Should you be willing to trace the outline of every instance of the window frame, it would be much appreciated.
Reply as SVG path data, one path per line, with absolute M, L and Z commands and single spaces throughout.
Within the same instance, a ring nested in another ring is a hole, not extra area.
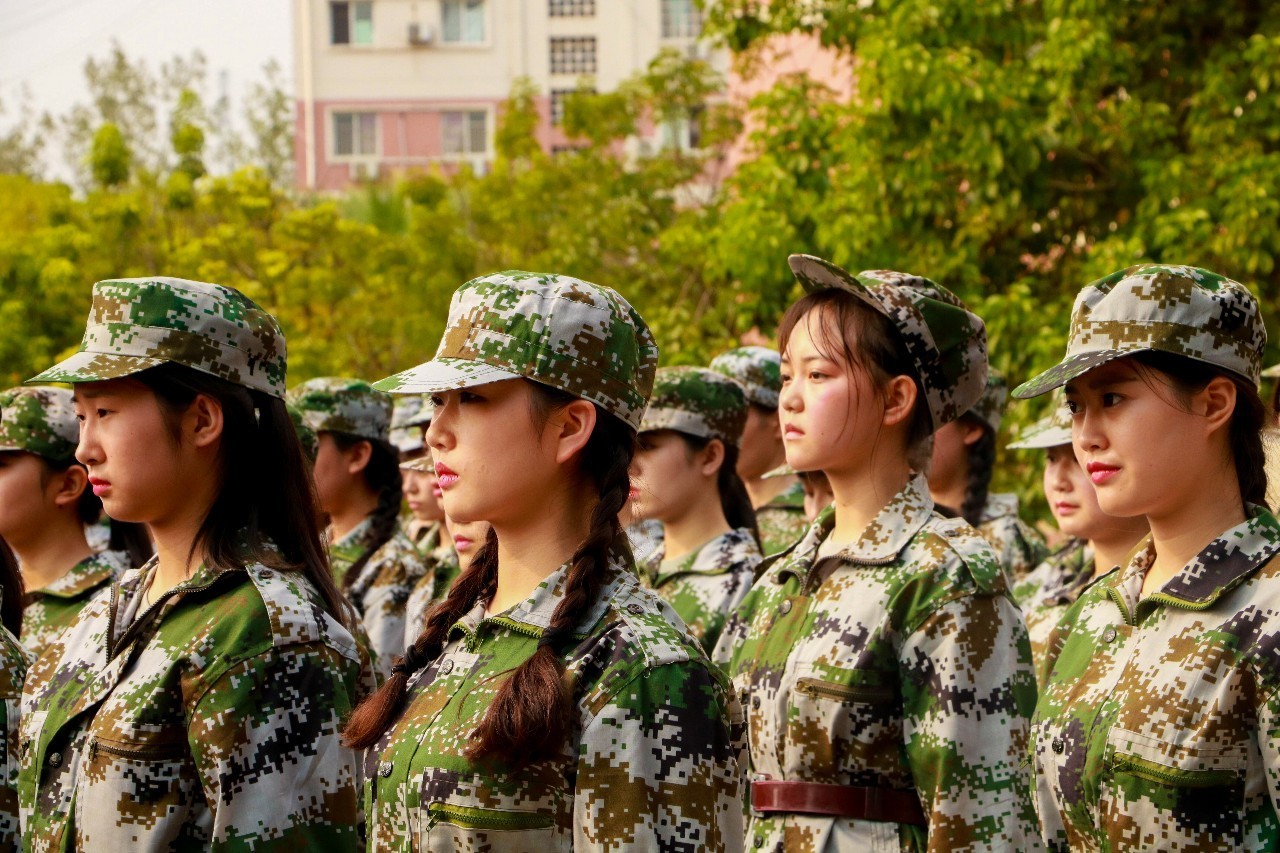
M 455 161 L 470 160 L 478 157 L 490 159 L 492 150 L 493 117 L 491 108 L 479 106 L 475 107 L 462 107 L 440 110 L 441 146 L 441 159 Z M 463 151 L 448 151 L 449 133 L 448 125 L 451 116 L 463 116 L 463 132 L 467 137 L 466 142 L 474 142 L 473 134 L 474 128 L 473 122 L 476 116 L 483 117 L 483 131 L 480 150 L 471 150 L 466 144 Z
M 346 107 L 329 110 L 328 159 L 332 162 L 350 163 L 348 162 L 376 160 L 381 157 L 381 124 L 378 112 L 356 107 Z M 352 116 L 352 129 L 351 133 L 352 149 L 351 153 L 343 153 L 338 150 L 338 123 L 341 116 Z M 362 116 L 371 116 L 373 135 L 373 149 L 370 153 L 357 150 L 362 137 L 359 122 Z
M 572 75 L 576 76 L 597 74 L 599 66 L 599 41 L 593 34 L 583 36 L 550 36 L 548 46 L 548 61 L 549 73 L 553 75 Z M 557 67 L 557 46 L 562 48 L 561 53 L 562 67 Z M 590 44 L 589 59 L 586 50 L 576 50 Z M 580 43 L 571 48 L 568 43 Z
M 597 11 L 597 5 L 596 0 L 548 0 L 548 18 L 595 18 Z
M 454 49 L 485 47 L 491 45 L 491 23 L 489 17 L 491 3 L 486 0 L 440 0 L 439 43 L 442 47 Z M 465 8 L 469 3 L 479 7 L 479 13 L 482 29 L 481 37 L 477 40 L 468 40 L 462 37 L 465 33 Z M 446 25 L 446 9 L 451 6 L 459 7 L 463 17 L 459 17 L 459 37 L 456 41 L 448 38 L 448 29 Z
M 701 10 L 694 0 L 660 0 L 660 23 L 659 27 L 660 37 L 664 40 L 680 40 L 699 39 L 702 35 L 704 21 Z M 678 4 L 685 6 L 681 15 L 677 15 L 673 7 Z
M 373 6 L 372 0 L 329 0 L 329 46 L 334 47 L 369 49 L 374 45 Z M 367 41 L 356 41 L 360 9 L 367 11 L 368 16 Z M 345 31 L 346 41 L 336 40 L 339 35 L 337 25 L 339 9 L 345 7 Z

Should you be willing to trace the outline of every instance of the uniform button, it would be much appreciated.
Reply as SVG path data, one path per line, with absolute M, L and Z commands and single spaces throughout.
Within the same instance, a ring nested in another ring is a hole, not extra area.
M 1115 641 L 1117 637 L 1117 631 L 1113 628 L 1108 628 L 1104 633 L 1102 638 L 1105 643 L 1111 643 Z
M 632 603 L 627 606 L 627 610 L 634 615 L 642 615 L 644 612 L 644 608 L 637 603 Z
M 389 777 L 393 771 L 393 763 L 389 761 L 384 761 L 379 764 L 377 772 L 380 777 L 385 778 Z
M 56 768 L 61 766 L 63 758 L 60 752 L 54 752 L 49 755 L 47 760 L 50 767 Z
M 790 612 L 792 608 L 792 604 L 791 600 L 787 599 L 782 602 L 779 608 L 780 613 L 784 615 Z
M 763 847 L 765 842 L 763 837 L 758 836 L 753 840 L 754 847 L 758 849 Z
M 751 702 L 752 708 L 758 710 L 761 705 L 761 698 L 757 695 L 752 697 Z
M 742 690 L 739 695 L 739 699 L 740 705 L 745 707 L 749 702 L 750 696 L 748 690 Z
M 439 670 L 440 674 L 446 675 L 452 672 L 454 668 L 454 662 L 451 660 L 446 660 L 441 663 Z
M 1054 737 L 1051 743 L 1051 747 L 1056 754 L 1062 754 L 1065 748 L 1065 744 L 1060 737 Z

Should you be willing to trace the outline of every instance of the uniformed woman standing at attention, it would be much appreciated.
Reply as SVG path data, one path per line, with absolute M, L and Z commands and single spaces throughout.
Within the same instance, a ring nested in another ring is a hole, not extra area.
M 147 524 L 157 556 L 90 601 L 29 671 L 23 694 L 23 757 L 19 788 L 24 843 L 30 850 L 157 851 L 204 849 L 356 850 L 359 785 L 354 754 L 339 743 L 339 726 L 372 683 L 344 621 L 353 618 L 328 573 L 306 461 L 283 400 L 286 370 L 284 339 L 274 318 L 234 289 L 173 278 L 107 280 L 94 286 L 92 307 L 80 351 L 32 380 L 72 383 L 80 432 L 77 456 L 110 517 Z
M 724 663 L 747 708 L 752 780 L 748 847 L 773 851 L 1026 849 L 1037 845 L 1024 752 L 1036 692 L 1026 631 L 989 544 L 965 521 L 937 516 L 922 471 L 933 431 L 967 411 L 981 394 L 987 369 L 984 324 L 950 292 L 926 279 L 893 271 L 849 273 L 819 258 L 793 254 L 789 263 L 808 294 L 788 309 L 779 330 L 784 373 L 780 409 L 788 464 L 797 470 L 823 470 L 834 492 L 834 505 L 822 512 L 799 543 L 769 564 L 721 636 L 713 658 Z
M 615 291 L 570 277 L 512 271 L 480 277 L 462 286 L 452 297 L 447 327 L 434 359 L 379 384 L 391 391 L 433 393 L 436 412 L 427 434 L 447 514 L 460 521 L 486 520 L 493 526 L 484 546 L 427 617 L 425 629 L 379 692 L 356 712 L 346 730 L 348 744 L 368 749 L 365 809 L 371 850 L 489 851 L 739 849 L 742 812 L 734 732 L 740 724 L 724 678 L 666 603 L 640 586 L 618 515 L 626 498 L 635 434 L 653 383 L 658 349 L 641 317 Z
M 1212 272 L 1188 266 L 1142 265 L 1119 271 L 1088 285 L 1076 298 L 1064 362 L 1015 390 L 1015 396 L 1035 396 L 1065 385 L 1075 454 L 1091 478 L 1101 510 L 1114 516 L 1146 515 L 1152 534 L 1126 563 L 1092 584 L 1067 611 L 1046 645 L 1043 684 L 1032 732 L 1038 815 L 1046 843 L 1052 850 L 1276 850 L 1280 845 L 1280 738 L 1280 524 L 1264 504 L 1266 488 L 1261 433 L 1266 417 L 1257 388 L 1266 335 L 1257 300 L 1245 286 Z

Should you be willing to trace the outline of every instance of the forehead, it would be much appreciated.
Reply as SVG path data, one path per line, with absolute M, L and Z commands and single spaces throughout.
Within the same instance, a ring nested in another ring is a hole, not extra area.
M 90 382 L 78 383 L 73 386 L 72 396 L 74 401 L 90 400 L 105 397 L 121 397 L 143 395 L 147 395 L 151 393 L 148 388 L 136 379 L 126 377 Z
M 1130 358 L 1124 357 L 1107 362 L 1068 382 L 1064 389 L 1067 394 L 1077 393 L 1123 382 L 1140 379 L 1134 363 Z

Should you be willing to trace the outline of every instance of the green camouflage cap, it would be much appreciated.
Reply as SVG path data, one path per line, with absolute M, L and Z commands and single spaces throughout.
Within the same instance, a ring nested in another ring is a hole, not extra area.
M 563 275 L 508 271 L 479 277 L 461 285 L 452 298 L 445 332 L 433 360 L 375 383 L 375 387 L 395 393 L 434 393 L 522 377 L 551 386 L 595 403 L 637 429 L 653 384 L 659 350 L 645 321 L 626 300 L 612 289 Z
M 290 403 L 286 403 L 286 407 L 303 450 L 308 459 L 314 462 L 318 453 L 318 436 L 315 431 L 307 425 L 302 410 Z
M 401 453 L 411 453 L 425 449 L 423 427 L 430 423 L 433 415 L 433 408 L 427 395 L 404 395 L 394 399 L 394 408 L 391 422 L 390 441 Z
M 1008 393 L 1007 381 L 1001 374 L 993 369 L 989 369 L 987 379 L 982 395 L 967 413 L 977 418 L 998 434 L 1002 419 L 1002 414 Z
M 740 445 L 747 414 L 747 398 L 742 386 L 734 379 L 707 368 L 683 366 L 661 368 L 657 372 L 652 395 L 639 428 L 641 432 L 669 429 L 699 437 L 719 440 L 736 447 Z
M 289 392 L 289 401 L 301 411 L 304 423 L 316 432 L 338 432 L 370 440 L 388 442 L 393 407 L 391 397 L 364 381 L 344 378 L 322 377 L 307 381 Z
M 774 479 L 789 476 L 795 476 L 801 473 L 786 463 L 761 475 L 761 479 Z
M 168 277 L 106 280 L 95 284 L 87 326 L 78 352 L 28 381 L 80 383 L 124 377 L 164 363 L 176 363 L 279 398 L 284 398 L 286 375 L 286 342 L 276 319 L 238 291 L 219 285 Z
M 1115 272 L 1086 286 L 1077 297 L 1073 308 L 1067 352 L 1061 363 L 1013 390 L 1014 397 L 1027 398 L 1044 394 L 1107 362 L 1140 352 L 1155 351 L 1167 352 L 1218 366 L 1258 385 L 1266 334 L 1256 298 L 1245 286 L 1216 273 L 1196 267 L 1146 264 Z
M 38 386 L 9 389 L 0 393 L 0 451 L 20 451 L 32 453 L 58 465 L 64 465 L 73 461 L 79 438 L 79 425 L 75 415 L 71 391 L 61 388 Z
M 984 322 L 947 289 L 923 277 L 889 270 L 869 270 L 853 275 L 826 260 L 810 255 L 794 254 L 789 257 L 790 267 L 805 291 L 811 293 L 834 288 L 847 291 L 890 320 L 896 328 L 915 367 L 935 430 L 961 416 L 977 403 L 984 391 L 988 370 L 986 329 Z
M 1072 443 L 1071 417 L 1059 400 L 1049 415 L 1024 428 L 1017 436 L 1017 440 L 1007 445 L 1008 449 L 1047 449 Z
M 710 369 L 736 380 L 744 387 L 749 402 L 771 409 L 778 409 L 781 384 L 780 355 L 776 350 L 761 346 L 745 346 L 730 350 L 715 357 L 709 365 Z

